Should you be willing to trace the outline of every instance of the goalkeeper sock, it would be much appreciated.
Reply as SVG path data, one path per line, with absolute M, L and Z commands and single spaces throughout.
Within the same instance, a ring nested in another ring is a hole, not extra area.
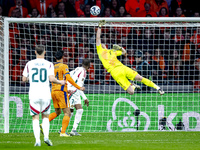
M 76 130 L 80 121 L 81 121 L 82 116 L 83 112 L 83 109 L 78 109 L 76 112 L 74 123 L 73 128 L 72 130 Z
M 49 139 L 49 128 L 50 124 L 49 123 L 49 119 L 47 118 L 43 118 L 42 125 L 44 137 L 45 140 L 45 138 Z
M 58 115 L 54 112 L 50 114 L 49 117 L 49 122 L 56 118 L 57 116 Z
M 65 133 L 66 129 L 68 126 L 70 119 L 70 117 L 68 116 L 64 116 L 63 119 L 62 124 L 62 128 L 61 133 Z
M 148 79 L 143 77 L 143 78 L 141 82 L 146 85 L 150 87 L 154 87 L 153 88 L 158 90 L 159 88 L 159 86 L 158 86 L 154 83 Z
M 39 143 L 40 141 L 40 133 L 39 120 L 35 119 L 31 122 L 33 122 L 33 130 L 36 141 L 36 143 Z

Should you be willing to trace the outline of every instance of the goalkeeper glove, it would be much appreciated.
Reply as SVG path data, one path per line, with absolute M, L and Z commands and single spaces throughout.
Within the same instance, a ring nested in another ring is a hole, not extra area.
M 117 50 L 121 50 L 123 48 L 116 44 L 113 45 L 113 50 L 116 51 Z
M 100 28 L 107 23 L 106 22 L 105 20 L 100 20 L 99 22 L 99 26 Z

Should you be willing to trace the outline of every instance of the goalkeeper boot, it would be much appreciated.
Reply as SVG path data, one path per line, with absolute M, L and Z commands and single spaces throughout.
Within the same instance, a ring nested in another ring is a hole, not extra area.
M 45 137 L 44 142 L 49 146 L 53 146 L 52 142 L 48 139 L 46 138 Z
M 40 124 L 40 131 L 43 135 L 43 131 L 42 124 Z
M 141 87 L 139 85 L 132 83 L 132 87 L 133 86 L 137 89 L 141 89 Z
M 76 130 L 72 130 L 70 133 L 71 136 L 81 136 L 81 134 L 79 134 Z
M 60 133 L 60 137 L 69 137 L 71 136 L 67 133 Z
M 41 142 L 36 142 L 34 146 L 41 146 Z
M 159 91 L 160 95 L 163 95 L 165 92 L 163 90 L 162 91 L 160 87 L 158 90 L 158 93 Z

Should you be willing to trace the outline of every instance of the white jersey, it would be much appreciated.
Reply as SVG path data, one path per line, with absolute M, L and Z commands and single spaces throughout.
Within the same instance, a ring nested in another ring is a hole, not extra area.
M 28 77 L 29 77 L 30 88 L 29 89 L 29 99 L 51 99 L 51 95 L 49 83 L 49 76 L 52 75 L 54 76 L 54 67 L 53 63 L 50 62 L 44 59 L 36 59 L 29 61 L 26 65 L 23 72 L 23 76 Z
M 75 82 L 75 83 L 81 87 L 83 87 L 86 76 L 86 72 L 85 68 L 81 67 L 77 67 L 76 69 L 71 71 L 70 74 L 70 75 Z M 68 82 L 68 89 L 73 91 L 74 93 L 77 89 L 77 92 L 76 93 L 80 95 L 84 100 L 87 99 L 87 98 L 83 92 L 84 91 L 79 90 L 71 84 Z

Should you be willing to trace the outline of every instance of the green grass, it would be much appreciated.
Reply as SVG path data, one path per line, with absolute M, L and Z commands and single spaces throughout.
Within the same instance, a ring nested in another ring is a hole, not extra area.
M 130 149 L 133 150 L 200 150 L 200 141 L 199 143 L 200 136 L 200 132 L 167 132 L 130 132 L 100 133 L 82 133 L 82 137 L 61 137 L 56 133 L 50 133 L 50 138 L 54 144 L 53 147 L 48 147 L 43 141 L 41 147 L 34 147 L 35 140 L 33 133 L 18 133 L 0 134 L 0 150 L 9 150 L 18 149 L 23 150 L 27 149 L 32 150 L 32 149 L 37 150 L 35 149 L 48 150 L 63 150 L 61 149 L 80 150 L 126 150 Z M 41 140 L 43 137 L 41 134 Z

